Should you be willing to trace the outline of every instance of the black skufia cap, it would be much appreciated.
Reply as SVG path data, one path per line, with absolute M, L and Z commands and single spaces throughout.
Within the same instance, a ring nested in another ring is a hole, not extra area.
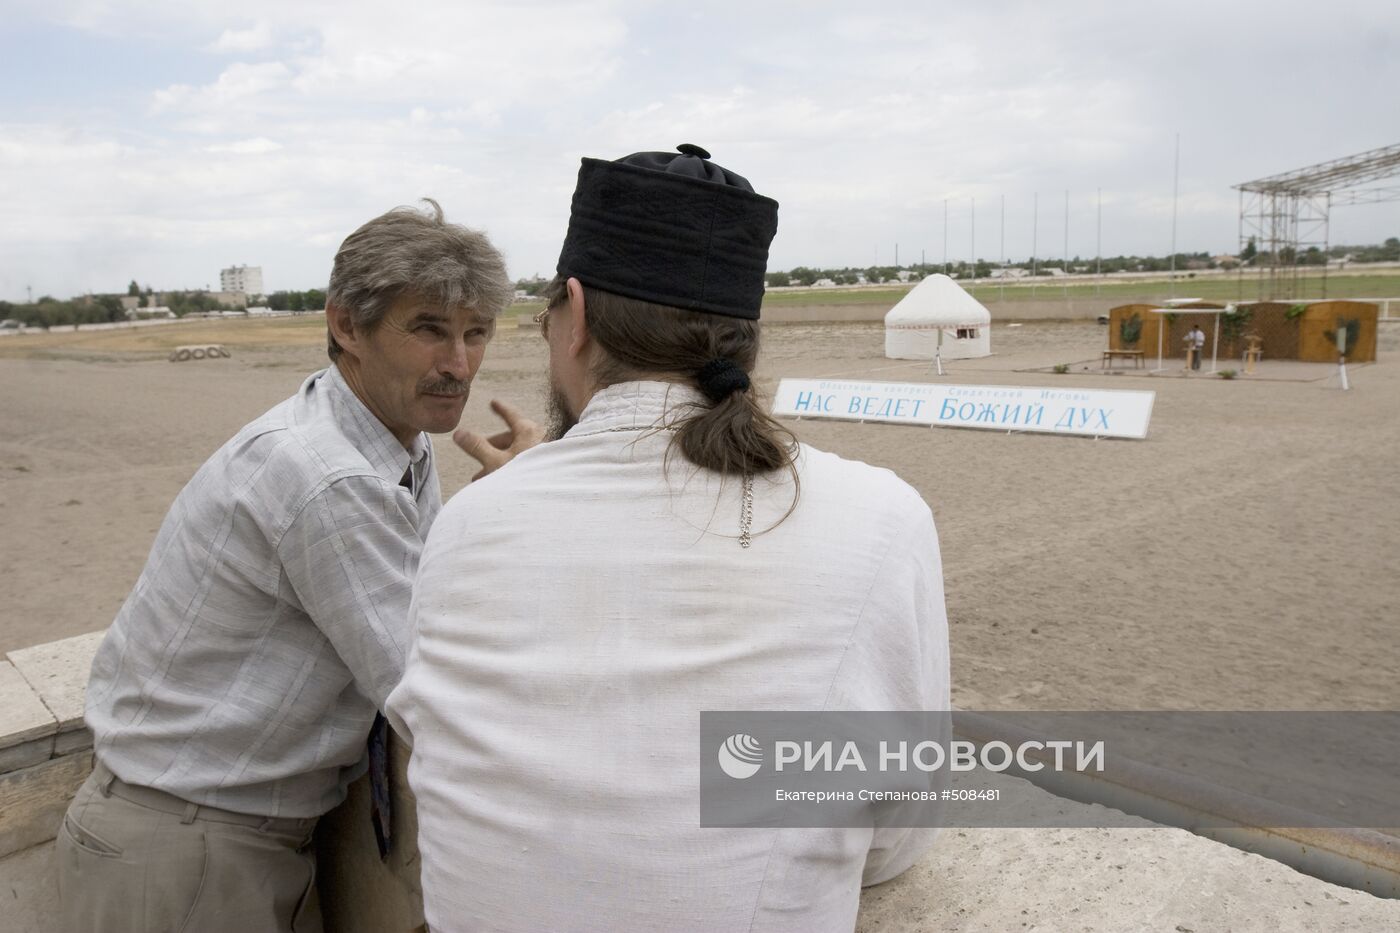
M 754 192 L 748 180 L 709 161 L 708 151 L 685 143 L 676 153 L 641 152 L 613 161 L 583 158 L 572 203 L 569 227 L 557 266 L 560 277 L 575 277 L 589 287 L 641 300 L 695 311 L 758 320 L 769 246 L 777 230 L 777 202 Z

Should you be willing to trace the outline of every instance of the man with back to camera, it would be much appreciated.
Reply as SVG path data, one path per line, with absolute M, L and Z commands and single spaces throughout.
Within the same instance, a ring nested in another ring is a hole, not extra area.
M 540 320 L 548 347 L 556 440 L 525 452 L 448 503 L 426 544 L 413 602 L 414 645 L 386 714 L 414 746 L 409 775 L 417 801 L 426 916 L 432 930 L 851 930 L 862 885 L 888 880 L 909 867 L 931 843 L 931 831 L 900 829 L 701 829 L 696 751 L 700 710 L 947 710 L 949 657 L 938 544 L 931 513 L 916 491 L 889 472 L 801 445 L 763 410 L 749 377 L 756 363 L 767 249 L 776 230 L 777 204 L 691 145 L 678 154 L 644 151 L 613 162 L 583 159 L 565 243 Z
M 442 503 L 430 434 L 456 428 L 499 312 L 512 293 L 502 257 L 483 234 L 446 222 L 436 202 L 426 212 L 401 207 L 369 222 L 345 239 L 335 258 L 327 295 L 328 368 L 309 377 L 296 394 L 245 427 L 199 469 L 168 512 L 140 578 L 95 655 L 85 717 L 94 734 L 95 768 L 65 815 L 57 843 L 64 931 L 319 931 L 311 837 L 317 818 L 344 799 L 348 783 L 364 771 L 366 733 L 403 670 L 412 579 L 423 540 Z M 539 430 L 508 407 L 493 403 L 511 430 L 489 441 L 466 431 L 458 439 L 469 453 L 487 446 L 522 447 L 538 440 Z

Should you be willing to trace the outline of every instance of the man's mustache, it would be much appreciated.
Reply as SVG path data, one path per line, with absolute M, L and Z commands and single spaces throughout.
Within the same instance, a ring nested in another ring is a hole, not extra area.
M 465 396 L 469 393 L 470 381 L 460 381 L 448 378 L 420 385 L 420 393 L 427 394 L 454 396 Z

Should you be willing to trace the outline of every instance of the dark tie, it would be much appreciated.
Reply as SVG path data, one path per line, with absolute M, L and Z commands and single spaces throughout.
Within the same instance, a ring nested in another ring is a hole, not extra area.
M 392 809 L 389 767 L 389 749 L 387 721 L 382 714 L 377 713 L 369 734 L 368 747 L 371 800 L 371 820 L 381 861 L 386 859 L 391 849 L 391 827 Z M 411 462 L 398 484 L 414 494 L 413 467 Z
M 387 859 L 391 846 L 391 806 L 388 749 L 388 731 L 387 722 L 382 714 L 377 713 L 369 737 L 368 744 L 371 804 L 370 816 L 381 860 Z

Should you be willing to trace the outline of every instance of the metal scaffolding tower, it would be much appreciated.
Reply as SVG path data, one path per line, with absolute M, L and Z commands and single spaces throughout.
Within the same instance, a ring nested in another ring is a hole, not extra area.
M 1400 184 L 1374 185 L 1386 179 L 1400 178 L 1400 143 L 1233 186 L 1240 192 L 1239 242 L 1242 253 L 1251 238 L 1255 240 L 1259 299 L 1299 298 L 1301 271 L 1299 261 L 1310 247 L 1317 247 L 1322 253 L 1322 294 L 1325 298 L 1330 209 L 1335 206 L 1400 201 Z M 1245 270 L 1241 265 L 1241 290 Z

